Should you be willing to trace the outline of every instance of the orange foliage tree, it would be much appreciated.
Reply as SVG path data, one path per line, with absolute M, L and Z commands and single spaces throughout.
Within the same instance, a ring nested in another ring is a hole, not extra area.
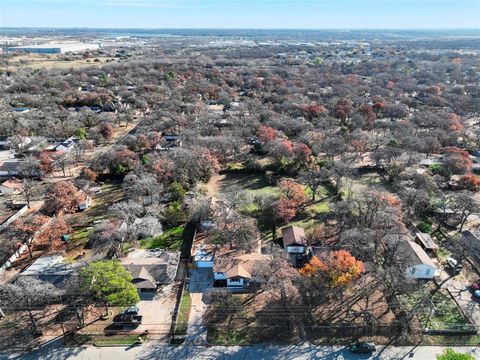
M 40 164 L 40 170 L 41 170 L 43 174 L 47 175 L 53 173 L 54 169 L 54 166 L 52 158 L 50 157 L 48 153 L 44 152 L 43 152 L 39 154 Z
M 50 218 L 46 216 L 42 215 L 36 215 L 32 217 L 23 218 L 16 221 L 11 225 L 14 230 L 15 236 L 19 241 L 17 245 L 16 243 L 16 248 L 18 248 L 24 243 L 26 243 L 30 258 L 33 258 L 33 242 L 24 242 L 29 238 L 35 234 L 44 224 L 48 222 Z
M 257 133 L 257 136 L 262 143 L 268 143 L 274 140 L 277 136 L 277 130 L 273 128 L 268 126 L 262 125 L 259 129 Z
M 283 197 L 272 204 L 274 212 L 276 218 L 285 223 L 289 222 L 291 220 L 296 216 L 296 212 L 297 204 L 293 201 L 285 197 Z
M 61 181 L 54 184 L 50 189 L 46 197 L 45 204 L 46 209 L 54 213 L 73 213 L 77 210 L 81 200 L 83 199 L 80 193 L 73 183 L 69 181 Z
M 71 233 L 72 229 L 64 219 L 63 217 L 56 217 L 48 224 L 37 238 L 37 242 L 49 245 L 50 250 L 57 250 L 64 246 L 60 236 Z
M 459 183 L 463 188 L 473 191 L 477 191 L 480 190 L 480 177 L 475 175 L 471 173 L 468 173 L 460 178 Z
M 278 186 L 282 192 L 283 197 L 287 198 L 289 200 L 296 206 L 303 204 L 306 200 L 305 190 L 303 186 L 291 180 L 286 179 L 279 182 Z
M 301 275 L 313 277 L 320 274 L 327 274 L 329 281 L 329 285 L 334 287 L 345 285 L 360 277 L 361 274 L 364 270 L 364 266 L 363 262 L 358 260 L 346 250 L 330 251 L 327 256 L 320 260 L 318 257 L 314 256 L 300 271 Z

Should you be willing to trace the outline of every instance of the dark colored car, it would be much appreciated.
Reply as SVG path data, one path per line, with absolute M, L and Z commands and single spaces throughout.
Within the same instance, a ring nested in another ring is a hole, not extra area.
M 124 311 L 123 315 L 138 315 L 139 309 L 137 306 L 132 306 L 128 308 Z
M 361 354 L 368 354 L 373 352 L 377 349 L 373 343 L 361 342 L 356 342 L 354 343 L 349 345 L 349 349 L 352 353 Z

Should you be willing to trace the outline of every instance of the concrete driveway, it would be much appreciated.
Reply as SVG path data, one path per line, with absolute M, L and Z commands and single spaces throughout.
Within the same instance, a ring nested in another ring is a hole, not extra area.
M 175 289 L 174 285 L 170 285 L 165 287 L 151 300 L 142 300 L 137 305 L 139 308 L 139 314 L 143 316 L 142 323 L 135 331 L 135 333 L 141 333 L 148 331 L 150 339 L 162 339 L 168 334 L 172 321 L 172 314 L 175 304 Z
M 213 285 L 213 274 L 212 269 L 206 268 L 200 268 L 198 269 L 192 269 L 190 276 L 189 291 L 191 298 L 191 305 L 187 332 L 187 336 L 185 342 L 187 344 L 201 345 L 206 344 L 207 329 L 203 325 L 203 316 L 208 306 L 203 300 L 203 293 Z

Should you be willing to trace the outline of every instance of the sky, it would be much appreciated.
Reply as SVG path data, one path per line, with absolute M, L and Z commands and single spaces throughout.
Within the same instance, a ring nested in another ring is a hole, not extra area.
M 356 29 L 413 29 L 480 28 L 480 0 L 0 0 L 0 27 L 81 27 L 104 28 L 273 28 L 325 29 L 329 28 Z

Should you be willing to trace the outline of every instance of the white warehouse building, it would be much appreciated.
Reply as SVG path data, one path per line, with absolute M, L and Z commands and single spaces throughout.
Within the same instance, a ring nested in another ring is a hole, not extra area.
M 63 54 L 69 52 L 81 52 L 89 50 L 96 50 L 100 48 L 100 44 L 96 43 L 46 43 L 48 44 L 32 45 L 19 46 L 11 47 L 7 48 L 7 51 L 18 52 L 23 52 L 45 54 Z

